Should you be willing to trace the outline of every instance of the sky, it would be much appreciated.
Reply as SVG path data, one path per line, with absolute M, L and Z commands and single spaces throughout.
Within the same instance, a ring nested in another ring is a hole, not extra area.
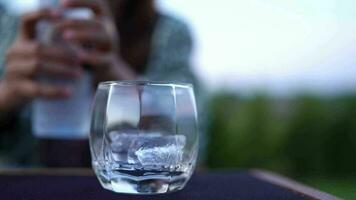
M 355 32 L 356 28 L 356 6 L 353 0 L 226 0 L 214 1 L 196 0 L 192 1 L 184 0 L 160 0 L 160 8 L 166 12 L 173 14 L 188 22 L 192 28 L 196 41 L 196 49 L 194 59 L 195 69 L 209 87 L 216 88 L 224 86 L 240 92 L 247 93 L 258 90 L 266 90 L 276 94 L 286 94 L 305 90 L 320 93 L 332 94 L 349 90 L 356 88 L 356 60 L 354 55 L 356 48 Z
M 240 93 L 250 93 L 256 91 L 265 90 L 274 94 L 281 95 L 293 93 L 303 90 L 319 93 L 333 94 L 356 89 L 356 3 L 352 0 L 222 0 L 216 1 L 196 0 L 192 1 L 186 0 L 157 0 L 158 7 L 163 12 L 173 15 L 187 22 L 191 28 L 195 43 L 194 54 L 192 58 L 194 70 L 209 89 L 218 89 L 224 87 Z M 29 8 L 37 0 L 12 0 L 13 4 Z

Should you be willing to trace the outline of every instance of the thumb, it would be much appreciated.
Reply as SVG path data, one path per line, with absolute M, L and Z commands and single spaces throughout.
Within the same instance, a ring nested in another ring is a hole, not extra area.
M 20 35 L 23 39 L 27 40 L 34 39 L 36 34 L 36 25 L 39 20 L 44 19 L 52 19 L 56 17 L 57 17 L 58 14 L 48 9 L 43 9 L 41 10 L 29 13 L 26 14 L 22 16 L 21 20 L 20 31 Z

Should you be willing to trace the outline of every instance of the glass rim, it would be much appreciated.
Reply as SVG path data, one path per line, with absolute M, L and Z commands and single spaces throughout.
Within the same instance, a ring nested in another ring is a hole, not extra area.
M 173 87 L 171 86 L 180 87 L 193 88 L 193 85 L 190 83 L 185 83 L 173 81 L 159 81 L 141 80 L 124 80 L 120 81 L 109 81 L 101 82 L 100 81 L 99 86 L 168 86 Z

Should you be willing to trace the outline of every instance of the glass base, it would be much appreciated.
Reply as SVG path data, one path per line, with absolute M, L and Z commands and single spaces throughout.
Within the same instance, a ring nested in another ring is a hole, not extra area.
M 144 172 L 146 173 L 132 171 L 131 170 L 131 174 L 117 172 L 113 173 L 116 175 L 111 174 L 111 178 L 108 178 L 108 176 L 103 175 L 103 171 L 98 177 L 101 184 L 105 189 L 115 192 L 119 193 L 132 194 L 137 194 L 148 195 L 168 193 L 176 191 L 183 189 L 185 185 L 188 180 L 187 174 L 180 172 L 169 173 L 165 172 Z M 142 175 L 133 175 L 132 173 L 140 174 Z

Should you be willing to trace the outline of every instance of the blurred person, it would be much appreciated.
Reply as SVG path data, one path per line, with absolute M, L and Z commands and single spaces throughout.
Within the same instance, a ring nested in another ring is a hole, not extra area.
M 61 11 L 45 9 L 25 14 L 20 20 L 20 26 L 16 39 L 8 50 L 0 71 L 3 71 L 0 84 L 0 161 L 5 165 L 31 165 L 38 162 L 38 140 L 32 136 L 29 117 L 29 103 L 36 98 L 58 99 L 69 97 L 73 91 L 69 88 L 47 85 L 36 80 L 37 75 L 45 75 L 49 77 L 58 77 L 66 79 L 75 79 L 81 76 L 83 70 L 81 66 L 85 65 L 89 67 L 96 84 L 101 81 L 116 80 L 149 79 L 147 80 L 190 82 L 197 85 L 196 78 L 192 72 L 189 63 L 192 47 L 192 39 L 187 25 L 177 19 L 158 12 L 155 7 L 154 0 L 64 0 L 60 1 L 64 8 L 70 8 L 85 7 L 91 9 L 95 15 L 94 19 L 88 20 L 61 19 Z M 41 161 L 50 166 L 89 166 L 89 150 L 87 141 L 54 141 L 48 140 L 40 143 L 42 157 L 48 158 Z M 55 21 L 55 27 L 68 42 L 90 45 L 90 49 L 82 49 L 74 55 L 69 54 L 66 50 L 59 46 L 41 44 L 36 39 L 36 24 L 43 19 Z M 1 30 L 8 30 L 7 35 L 11 31 L 5 27 L 1 27 Z

